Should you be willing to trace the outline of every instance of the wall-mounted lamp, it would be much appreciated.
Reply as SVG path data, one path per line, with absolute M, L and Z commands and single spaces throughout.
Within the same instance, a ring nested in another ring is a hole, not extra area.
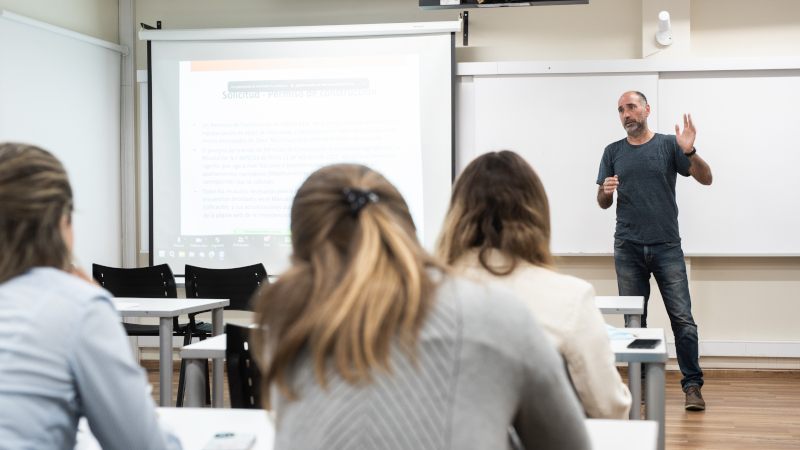
M 670 16 L 667 11 L 663 11 L 659 13 L 659 30 L 656 34 L 656 39 L 658 43 L 664 46 L 667 46 L 673 43 L 675 35 L 673 30 L 671 28 L 670 20 Z

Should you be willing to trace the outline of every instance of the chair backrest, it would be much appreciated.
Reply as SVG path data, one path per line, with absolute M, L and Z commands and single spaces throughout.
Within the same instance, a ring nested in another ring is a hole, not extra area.
M 262 283 L 268 283 L 267 271 L 261 263 L 244 267 L 228 269 L 209 269 L 189 265 L 185 266 L 186 298 L 225 299 L 230 299 L 230 304 L 225 310 L 240 310 L 253 311 L 251 299 Z
M 226 326 L 227 345 L 226 350 L 226 359 L 231 408 L 256 409 L 261 409 L 261 374 L 255 361 L 251 355 L 250 333 L 253 329 L 229 323 Z
M 177 298 L 177 293 L 174 276 L 168 264 L 164 264 L 152 267 L 134 268 L 115 268 L 92 264 L 93 278 L 116 297 L 163 298 Z

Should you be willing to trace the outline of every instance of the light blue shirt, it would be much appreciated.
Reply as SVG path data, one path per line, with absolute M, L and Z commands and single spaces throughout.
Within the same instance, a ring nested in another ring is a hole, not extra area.
M 85 415 L 93 433 L 103 448 L 126 449 L 179 449 L 180 445 L 176 438 L 160 429 L 155 410 L 155 402 L 145 391 L 147 382 L 145 371 L 134 362 L 126 335 L 107 291 L 54 268 L 35 268 L 0 285 L 0 449 L 73 449 L 79 418 Z

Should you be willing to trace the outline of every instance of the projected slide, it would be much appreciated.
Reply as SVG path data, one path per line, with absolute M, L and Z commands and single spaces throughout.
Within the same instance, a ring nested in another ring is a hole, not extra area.
M 409 206 L 421 243 L 432 250 L 449 203 L 453 166 L 453 67 L 454 37 L 448 32 L 439 34 L 364 36 L 254 41 L 155 41 L 151 42 L 152 200 L 152 264 L 169 264 L 175 274 L 182 274 L 186 264 L 212 268 L 228 268 L 263 263 L 270 275 L 280 275 L 289 267 L 292 250 L 290 215 L 295 192 L 313 171 L 330 164 L 359 163 L 378 171 L 399 189 Z
M 344 162 L 364 164 L 384 174 L 400 191 L 408 203 L 418 230 L 424 230 L 420 125 L 419 56 L 407 55 L 328 57 L 241 60 L 183 61 L 179 65 L 180 155 L 180 234 L 186 236 L 262 235 L 283 240 L 289 233 L 291 203 L 296 191 L 309 174 L 323 166 Z

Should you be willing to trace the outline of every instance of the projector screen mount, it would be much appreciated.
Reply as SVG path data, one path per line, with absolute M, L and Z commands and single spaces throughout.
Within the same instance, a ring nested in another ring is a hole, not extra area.
M 530 6 L 561 5 L 566 5 L 589 4 L 589 0 L 419 0 L 419 7 L 424 10 L 441 9 L 485 8 L 509 7 Z

